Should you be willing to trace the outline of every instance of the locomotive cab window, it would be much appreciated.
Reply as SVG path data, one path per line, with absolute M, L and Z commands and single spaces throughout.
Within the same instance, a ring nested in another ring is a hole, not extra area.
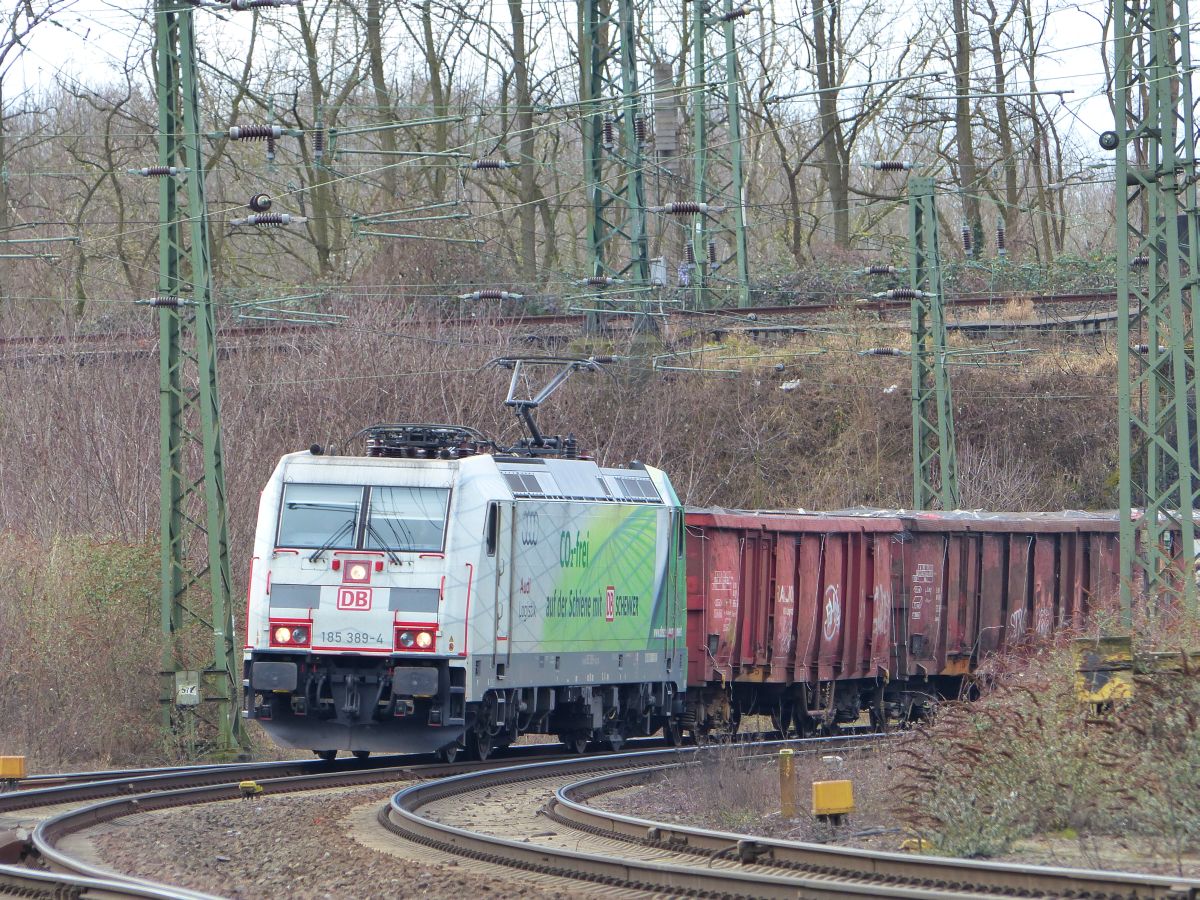
M 352 549 L 356 544 L 364 488 L 359 486 L 292 483 L 285 487 L 276 544 L 281 547 Z
M 364 549 L 410 551 L 441 551 L 447 516 L 449 490 L 444 488 L 403 486 L 389 487 L 376 486 L 371 489 L 369 512 L 363 542 Z

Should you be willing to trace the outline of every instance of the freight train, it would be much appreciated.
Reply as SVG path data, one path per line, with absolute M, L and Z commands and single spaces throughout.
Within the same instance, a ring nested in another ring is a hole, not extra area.
M 282 457 L 262 494 L 249 580 L 244 663 L 244 712 L 280 743 L 331 758 L 338 752 L 428 752 L 484 758 L 526 733 L 551 734 L 579 753 L 594 743 L 617 749 L 628 737 L 661 733 L 673 743 L 737 731 L 743 715 L 767 715 L 783 732 L 826 733 L 867 716 L 878 727 L 921 719 L 939 699 L 969 693 L 979 662 L 1002 647 L 1069 627 L 1095 608 L 1116 603 L 1119 590 L 1117 517 L 1083 513 L 1015 515 L 854 510 L 825 514 L 684 509 L 664 472 L 649 466 L 605 467 L 579 455 L 573 440 L 542 436 L 530 414 L 550 388 L 531 401 L 517 401 L 510 396 L 531 437 L 505 449 L 468 427 L 387 423 L 362 430 L 365 455 L 326 454 L 318 446 Z

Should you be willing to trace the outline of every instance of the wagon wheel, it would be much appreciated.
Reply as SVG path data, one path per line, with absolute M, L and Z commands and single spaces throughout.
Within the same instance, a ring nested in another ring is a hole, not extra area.
M 352 752 L 355 757 L 360 760 L 365 760 L 370 757 L 371 751 L 369 750 L 354 750 Z
M 882 732 L 887 732 L 887 722 L 886 711 L 884 701 L 884 693 L 882 686 L 878 686 L 874 692 L 872 698 L 869 708 L 869 714 L 872 727 L 875 731 Z
M 337 756 L 338 750 L 317 750 L 315 752 L 316 756 L 325 761 L 333 761 Z
M 698 747 L 708 745 L 711 741 L 711 734 L 709 728 L 698 725 L 689 730 L 690 735 L 693 743 Z
M 782 737 L 786 738 L 790 731 L 793 718 L 793 707 L 790 702 L 780 701 L 777 706 L 773 707 L 770 714 L 771 723 L 773 728 L 780 733 Z
M 668 743 L 674 747 L 680 747 L 683 743 L 683 730 L 678 719 L 674 717 L 666 717 L 662 728 L 663 736 Z
M 557 735 L 558 739 L 564 744 L 568 752 L 576 754 L 581 754 L 585 753 L 592 734 L 586 731 L 577 731 Z
M 732 707 L 730 713 L 726 734 L 730 737 L 736 736 L 740 728 L 742 715 L 741 710 L 736 707 Z
M 802 738 L 808 738 L 813 737 L 816 733 L 816 722 L 801 705 L 797 705 L 794 710 L 793 719 L 795 729 L 797 737 Z

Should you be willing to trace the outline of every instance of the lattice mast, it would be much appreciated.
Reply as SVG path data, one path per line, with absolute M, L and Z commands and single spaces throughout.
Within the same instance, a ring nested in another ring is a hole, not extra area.
M 1114 5 L 1117 131 L 1102 136 L 1102 146 L 1116 150 L 1118 313 L 1119 467 L 1121 606 L 1123 623 L 1131 627 L 1134 598 L 1145 597 L 1152 612 L 1165 602 L 1180 603 L 1193 615 L 1197 612 L 1194 515 L 1200 474 L 1197 470 L 1195 413 L 1197 324 L 1194 316 L 1192 286 L 1199 271 L 1195 133 L 1187 0 L 1135 0 Z
M 750 306 L 748 255 L 742 153 L 740 102 L 741 73 L 736 50 L 736 28 L 738 21 L 755 12 L 754 8 L 724 0 L 719 11 L 707 0 L 692 0 L 693 51 L 692 78 L 694 199 L 696 203 L 726 208 L 719 218 L 696 215 L 691 236 L 694 302 L 698 309 L 719 306 L 735 299 L 739 307 Z M 718 60 L 708 59 L 708 38 L 718 33 L 725 49 Z
M 935 501 L 946 511 L 960 506 L 950 385 L 946 367 L 947 353 L 934 178 L 910 177 L 908 184 L 911 320 L 911 334 L 914 508 L 922 510 L 933 509 Z
M 636 12 L 633 0 L 581 0 L 580 54 L 585 183 L 590 209 L 588 236 L 591 261 L 591 285 L 596 291 L 591 305 L 596 309 L 609 308 L 604 299 L 610 284 L 621 284 L 619 290 L 644 292 L 651 284 L 644 179 L 644 145 L 645 129 L 636 62 Z M 598 313 L 588 315 L 590 329 L 597 325 Z
M 209 253 L 209 231 L 200 148 L 200 128 L 194 18 L 196 8 L 182 7 L 171 0 L 156 0 L 155 19 L 160 168 L 182 172 L 160 178 L 159 297 L 155 300 L 160 328 L 161 611 L 164 646 L 164 722 L 196 748 L 228 753 L 243 744 L 235 672 L 235 645 L 216 363 L 215 326 Z M 202 645 L 211 640 L 211 655 Z

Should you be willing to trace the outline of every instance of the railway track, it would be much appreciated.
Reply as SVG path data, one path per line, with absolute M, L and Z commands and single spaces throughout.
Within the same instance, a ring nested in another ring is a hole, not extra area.
M 683 765 L 711 748 L 660 749 L 629 753 L 561 758 L 556 744 L 533 749 L 548 759 L 530 764 L 528 757 L 471 764 L 428 763 L 424 757 L 385 757 L 369 760 L 307 761 L 195 767 L 150 775 L 124 773 L 122 777 L 0 794 L 0 820 L 41 808 L 41 817 L 27 842 L 30 854 L 45 868 L 0 865 L 0 896 L 40 897 L 175 898 L 211 900 L 211 895 L 117 874 L 75 858 L 61 847 L 69 836 L 129 816 L 177 807 L 262 795 L 373 785 L 401 780 L 418 782 L 396 793 L 379 818 L 389 830 L 427 847 L 493 864 L 588 883 L 593 891 L 667 894 L 672 896 L 807 897 L 994 898 L 998 897 L 1159 898 L 1200 898 L 1200 881 L 1131 874 L 1042 868 L 915 856 L 765 839 L 657 823 L 595 808 L 588 803 L 594 797 L 641 784 L 665 767 Z M 789 741 L 801 752 L 849 751 L 878 745 L 878 736 Z M 762 744 L 771 756 L 785 742 Z
M 1200 897 L 1200 881 L 1135 874 L 1047 868 L 919 856 L 771 840 L 652 822 L 596 809 L 587 804 L 588 798 L 636 784 L 702 750 L 657 751 L 525 765 L 500 771 L 466 774 L 401 790 L 380 814 L 380 822 L 402 837 L 435 849 L 491 863 L 621 889 L 677 896 L 783 897 L 885 897 L 954 900 L 1005 897 L 1077 897 L 1133 900 Z M 827 752 L 829 743 L 816 745 L 811 752 Z
M 373 757 L 369 759 L 303 760 L 180 767 L 164 770 L 76 773 L 24 779 L 24 789 L 0 794 L 0 897 L 181 897 L 191 900 L 210 896 L 119 874 L 76 858 L 61 846 L 68 837 L 128 816 L 172 808 L 256 796 L 375 785 L 408 780 L 438 778 L 474 770 L 504 767 L 562 755 L 563 748 L 556 744 L 522 747 L 522 756 L 490 760 L 485 763 L 441 763 L 426 755 Z
M 63 335 L 0 337 L 0 366 L 39 365 L 70 361 L 83 363 L 158 357 L 158 335 L 128 332 Z M 785 320 L 831 312 L 845 305 L 839 302 L 700 310 L 671 310 L 667 316 L 703 325 L 704 333 L 718 336 L 733 329 L 750 331 L 756 338 L 781 329 L 803 330 L 803 326 L 787 326 Z M 242 350 L 289 349 L 296 339 L 337 326 L 284 324 L 268 326 L 228 326 L 220 328 L 218 353 L 229 354 Z M 584 326 L 584 314 L 566 313 L 496 317 L 485 320 L 489 326 L 531 329 L 531 339 L 539 337 L 538 330 L 553 326 Z M 1037 305 L 1090 304 L 1110 310 L 1117 301 L 1114 293 L 1038 294 L 1029 298 Z M 1004 305 L 1011 297 L 968 295 L 947 298 L 947 306 L 968 308 Z M 855 302 L 855 309 L 879 313 L 908 309 L 909 301 L 872 298 Z M 1061 320 L 1044 318 L 1040 330 L 1064 330 L 1090 334 L 1099 329 L 1087 322 L 1071 327 L 1054 327 Z M 417 326 L 472 324 L 472 319 L 415 318 L 410 324 Z M 631 327 L 633 314 L 609 315 L 609 325 L 615 328 Z M 998 331 L 1002 322 L 976 323 L 973 328 Z M 1083 320 L 1113 318 L 1111 311 L 1107 313 L 1075 317 Z M 1038 328 L 1036 323 L 1013 322 L 1012 329 Z

